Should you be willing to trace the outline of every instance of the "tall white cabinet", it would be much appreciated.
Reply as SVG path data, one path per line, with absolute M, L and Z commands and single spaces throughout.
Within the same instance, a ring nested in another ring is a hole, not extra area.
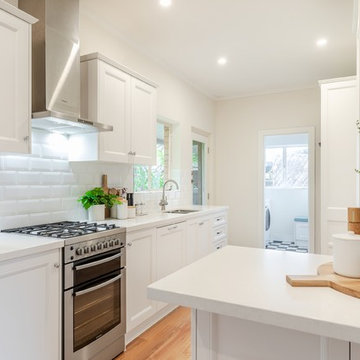
M 321 82 L 321 204 L 321 253 L 330 253 L 329 242 L 332 242 L 332 234 L 339 233 L 347 232 L 347 208 L 357 206 L 357 186 L 358 176 L 355 171 L 358 165 L 358 132 L 356 126 L 357 115 L 356 98 L 357 94 L 356 87 L 356 81 L 353 77 L 349 78 L 335 79 Z
M 0 67 L 0 107 L 1 111 L 0 122 L 0 152 L 30 153 L 31 149 L 31 56 L 31 24 L 35 23 L 37 20 L 29 15 L 6 3 L 0 3 L 0 42 L 1 46 Z
M 70 155 L 70 161 L 100 161 L 135 164 L 150 165 L 156 164 L 156 124 L 157 92 L 156 85 L 138 74 L 98 53 L 81 56 L 81 118 L 112 126 L 114 131 L 98 133 L 73 135 L 70 139 L 71 146 Z

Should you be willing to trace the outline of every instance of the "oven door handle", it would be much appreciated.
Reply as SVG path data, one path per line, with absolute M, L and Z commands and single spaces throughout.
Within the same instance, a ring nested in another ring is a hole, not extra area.
M 119 253 L 113 256 L 107 258 L 92 262 L 81 265 L 76 265 L 74 268 L 75 271 L 80 270 L 86 269 L 91 267 L 99 265 L 104 263 L 109 262 L 116 259 L 121 257 L 122 256 L 122 252 Z
M 88 293 L 102 288 L 118 280 L 122 277 L 122 274 L 119 274 L 119 275 L 105 282 L 87 289 L 79 291 L 73 292 L 73 296 L 80 296 Z

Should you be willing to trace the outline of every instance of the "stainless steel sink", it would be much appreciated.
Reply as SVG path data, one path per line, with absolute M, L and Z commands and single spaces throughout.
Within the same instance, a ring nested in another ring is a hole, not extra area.
M 199 210 L 195 210 L 181 209 L 175 209 L 177 210 L 173 210 L 165 211 L 165 213 L 176 214 L 186 214 L 196 212 L 200 211 Z

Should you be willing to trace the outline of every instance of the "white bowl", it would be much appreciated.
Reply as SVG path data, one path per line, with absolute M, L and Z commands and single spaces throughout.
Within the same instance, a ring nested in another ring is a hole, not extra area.
M 333 264 L 333 268 L 336 273 L 343 276 L 355 278 L 360 278 L 360 235 L 356 235 L 351 233 L 345 234 L 337 234 L 333 235 L 333 255 L 334 259 Z

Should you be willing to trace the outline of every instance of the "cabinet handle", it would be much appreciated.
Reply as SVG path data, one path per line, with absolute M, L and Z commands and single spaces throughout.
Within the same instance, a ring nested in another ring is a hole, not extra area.
M 136 155 L 136 151 L 132 153 L 134 154 L 133 155 L 135 156 Z
M 133 246 L 132 245 L 132 242 L 130 242 L 126 245 L 129 247 Z
M 222 233 L 219 231 L 218 230 L 217 235 L 220 235 Z
M 178 226 L 176 225 L 174 226 L 168 227 L 169 232 L 170 231 L 178 228 Z
M 54 266 L 54 267 L 58 269 L 59 267 L 60 269 L 60 264 L 59 263 L 55 263 Z
M 221 218 L 217 218 L 216 220 L 217 222 L 221 221 Z
M 202 223 L 199 223 L 199 227 L 200 226 L 204 225 L 204 222 L 200 222 Z
M 25 136 L 23 139 L 24 143 L 25 142 L 29 140 L 29 136 Z

